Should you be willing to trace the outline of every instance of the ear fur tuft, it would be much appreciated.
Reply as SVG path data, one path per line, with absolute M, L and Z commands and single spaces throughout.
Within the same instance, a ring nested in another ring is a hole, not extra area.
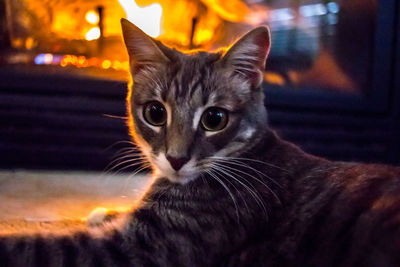
M 262 26 L 251 31 L 238 40 L 227 52 L 223 58 L 224 66 L 233 68 L 233 74 L 241 76 L 249 81 L 253 87 L 257 87 L 261 84 L 263 77 L 263 73 L 265 69 L 265 62 L 270 50 L 271 43 L 270 40 L 270 30 L 266 27 Z

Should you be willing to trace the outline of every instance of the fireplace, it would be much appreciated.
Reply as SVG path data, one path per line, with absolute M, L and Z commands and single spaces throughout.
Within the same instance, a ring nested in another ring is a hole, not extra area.
M 399 4 L 393 0 L 324 1 L 320 0 L 238 0 L 230 1 L 208 0 L 92 0 L 88 1 L 72 0 L 1 0 L 0 5 L 0 40 L 0 168 L 78 169 L 103 170 L 123 144 L 117 142 L 130 140 L 126 130 L 124 101 L 129 67 L 127 55 L 123 46 L 119 21 L 121 17 L 127 18 L 148 34 L 173 47 L 184 50 L 201 49 L 212 51 L 225 47 L 250 29 L 259 25 L 269 25 L 272 35 L 272 49 L 266 65 L 263 86 L 271 125 L 283 136 L 299 145 L 309 152 L 333 159 L 375 162 L 399 163 L 400 156 L 399 123 L 399 83 L 398 79 L 400 50 L 398 46 Z

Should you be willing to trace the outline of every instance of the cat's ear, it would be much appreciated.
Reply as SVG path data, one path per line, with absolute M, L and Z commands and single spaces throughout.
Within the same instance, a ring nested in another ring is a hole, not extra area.
M 270 50 L 271 43 L 270 40 L 270 30 L 266 27 L 262 26 L 251 31 L 238 40 L 227 52 L 222 59 L 225 66 L 232 69 L 234 74 L 241 76 L 248 80 L 253 87 L 258 87 L 261 83 L 263 79 L 263 73 L 265 69 L 265 62 Z
M 165 64 L 170 61 L 166 55 L 165 55 L 157 44 L 157 41 L 153 39 L 142 31 L 136 26 L 127 20 L 122 17 L 121 23 L 124 41 L 129 55 L 132 73 L 136 73 L 142 68 L 148 66 L 157 67 L 161 64 Z

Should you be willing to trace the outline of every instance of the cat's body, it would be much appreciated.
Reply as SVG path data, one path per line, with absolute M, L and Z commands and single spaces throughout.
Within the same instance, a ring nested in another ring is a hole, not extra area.
M 155 181 L 136 208 L 128 216 L 122 227 L 111 230 L 99 236 L 89 232 L 60 237 L 0 237 L 0 264 L 7 266 L 317 266 L 400 266 L 400 168 L 376 165 L 334 162 L 308 155 L 295 146 L 282 140 L 268 127 L 262 91 L 259 87 L 263 65 L 269 49 L 269 36 L 266 28 L 259 28 L 246 35 L 224 55 L 201 53 L 189 56 L 169 49 L 154 41 L 128 22 L 123 21 L 124 36 L 131 59 L 133 86 L 128 96 L 129 125 L 131 133 L 154 169 Z

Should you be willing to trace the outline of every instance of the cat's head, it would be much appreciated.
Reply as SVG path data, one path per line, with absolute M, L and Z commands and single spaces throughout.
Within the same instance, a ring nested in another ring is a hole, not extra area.
M 236 157 L 252 148 L 265 132 L 266 126 L 266 111 L 264 105 L 264 96 L 260 87 L 266 60 L 270 47 L 270 36 L 268 28 L 260 27 L 251 31 L 240 39 L 225 53 L 211 53 L 201 52 L 186 54 L 167 47 L 147 35 L 138 28 L 123 18 L 121 21 L 125 43 L 128 51 L 133 82 L 127 98 L 130 132 L 137 144 L 153 166 L 156 176 L 165 177 L 174 182 L 185 183 L 194 179 L 211 168 L 217 158 Z

